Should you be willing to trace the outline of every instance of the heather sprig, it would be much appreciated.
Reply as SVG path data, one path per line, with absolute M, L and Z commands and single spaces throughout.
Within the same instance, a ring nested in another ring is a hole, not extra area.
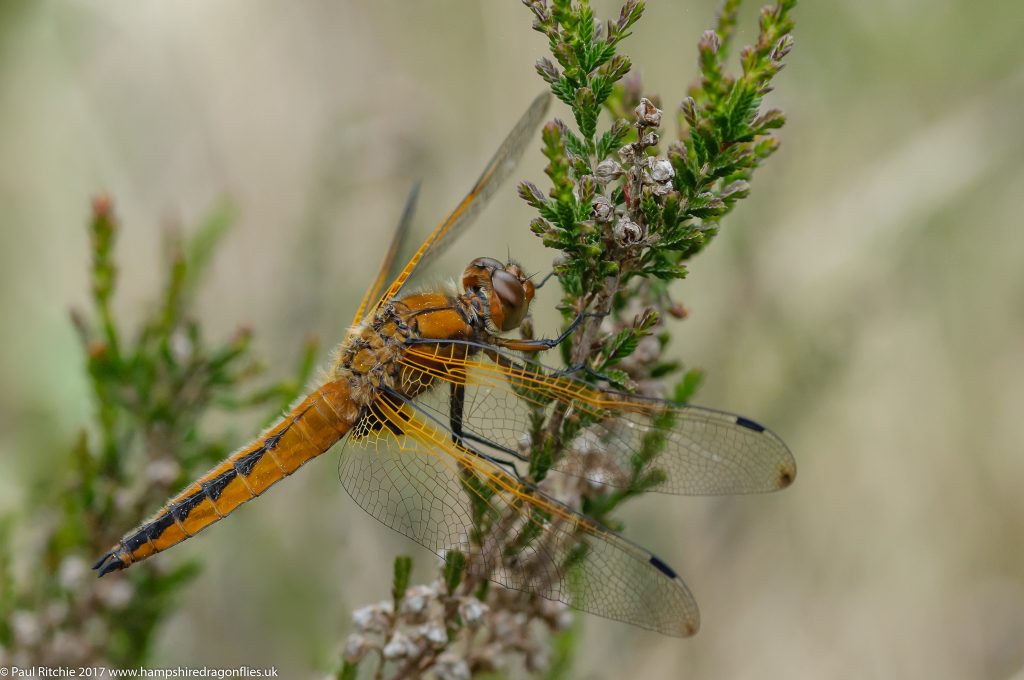
M 207 263 L 233 218 L 226 207 L 215 210 L 190 240 L 174 235 L 168 240 L 166 279 L 157 303 L 149 307 L 137 331 L 130 336 L 115 313 L 113 303 L 119 277 L 114 248 L 120 226 L 108 197 L 95 199 L 89 229 L 92 247 L 91 289 L 94 313 L 71 312 L 82 345 L 95 405 L 95 424 L 83 429 L 65 457 L 39 484 L 22 513 L 0 519 L 0 666 L 136 666 L 146 660 L 155 631 L 170 614 L 183 588 L 200 569 L 197 561 L 162 560 L 118 578 L 98 580 L 89 568 L 97 555 L 120 538 L 118 532 L 137 523 L 179 489 L 228 453 L 228 436 L 210 434 L 200 421 L 213 407 L 233 411 L 253 407 L 277 413 L 296 397 L 309 377 L 317 349 L 315 341 L 305 344 L 295 377 L 258 388 L 252 385 L 263 369 L 251 354 L 251 333 L 242 329 L 225 342 L 209 343 L 190 311 Z M 12 555 L 10 538 L 27 521 L 44 518 L 40 553 Z M 34 566 L 22 580 L 14 577 L 14 559 L 30 560 Z

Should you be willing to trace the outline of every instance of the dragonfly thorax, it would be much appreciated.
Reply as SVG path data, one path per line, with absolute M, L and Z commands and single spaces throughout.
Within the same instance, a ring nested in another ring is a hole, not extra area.
M 333 370 L 333 378 L 347 380 L 352 390 L 352 398 L 362 406 L 368 406 L 385 387 L 406 396 L 412 398 L 432 387 L 433 380 L 420 370 L 411 370 L 406 356 L 409 345 L 422 341 L 478 340 L 486 333 L 480 316 L 465 296 L 455 296 L 436 291 L 409 294 L 399 300 L 381 306 L 374 315 L 354 330 L 339 348 Z

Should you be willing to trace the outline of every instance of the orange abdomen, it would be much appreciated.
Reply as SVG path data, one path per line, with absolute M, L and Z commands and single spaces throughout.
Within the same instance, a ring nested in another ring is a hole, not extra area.
M 350 389 L 346 379 L 326 383 L 311 394 L 259 439 L 237 451 L 169 501 L 153 518 L 129 533 L 95 565 L 101 575 L 123 568 L 184 541 L 213 523 L 225 517 L 243 503 L 255 497 L 311 459 L 323 453 L 350 430 L 359 412 L 350 399 Z

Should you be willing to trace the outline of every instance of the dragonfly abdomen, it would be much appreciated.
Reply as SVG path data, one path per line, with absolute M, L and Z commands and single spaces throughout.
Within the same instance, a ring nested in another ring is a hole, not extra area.
M 348 381 L 340 380 L 327 383 L 311 394 L 261 437 L 233 454 L 173 498 L 152 518 L 129 533 L 95 565 L 102 575 L 128 566 L 186 540 L 227 515 L 329 448 L 350 430 L 358 415 L 358 407 L 352 402 Z

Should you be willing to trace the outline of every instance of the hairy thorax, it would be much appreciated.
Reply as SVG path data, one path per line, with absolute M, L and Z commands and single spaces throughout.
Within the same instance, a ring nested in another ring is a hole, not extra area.
M 390 388 L 407 397 L 414 397 L 430 388 L 433 382 L 428 375 L 431 366 L 409 358 L 407 352 L 410 342 L 418 340 L 477 340 L 476 326 L 481 322 L 471 303 L 462 296 L 453 296 L 432 292 L 411 295 L 383 306 L 355 329 L 338 349 L 331 373 L 332 379 L 347 379 L 352 389 L 352 399 L 360 406 L 368 406 L 383 388 Z M 452 353 L 466 355 L 465 346 L 452 346 Z

